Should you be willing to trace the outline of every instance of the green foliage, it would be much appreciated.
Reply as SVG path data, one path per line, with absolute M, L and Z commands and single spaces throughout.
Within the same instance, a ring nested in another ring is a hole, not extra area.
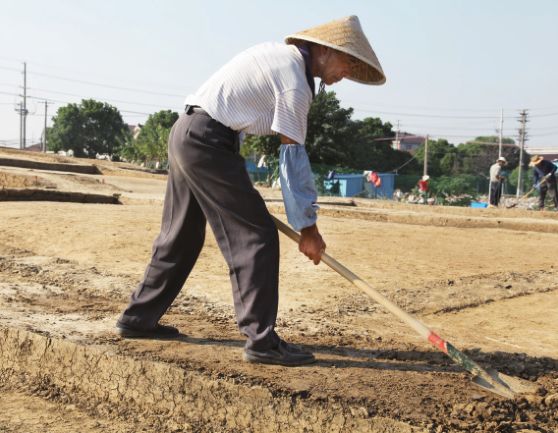
M 457 173 L 464 173 L 488 176 L 490 166 L 495 163 L 498 156 L 498 137 L 494 136 L 484 137 L 480 136 L 473 140 L 458 146 L 459 158 L 459 164 L 457 168 Z M 502 151 L 502 155 L 508 162 L 507 169 L 513 169 L 518 165 L 519 159 L 519 149 L 514 146 L 503 146 Z M 509 138 L 503 138 L 503 144 L 514 144 L 513 140 Z
M 334 92 L 323 92 L 317 94 L 311 106 L 308 116 L 308 125 L 306 143 L 306 150 L 311 162 L 325 164 L 338 164 L 350 159 L 350 153 L 347 144 L 354 130 L 350 120 L 353 110 L 352 108 L 346 109 L 341 108 L 339 101 L 336 97 Z
M 124 159 L 128 161 L 137 161 L 141 160 L 141 156 L 138 149 L 135 145 L 135 141 L 131 133 L 128 128 L 127 129 L 124 135 L 124 143 L 120 149 L 119 153 L 119 157 Z
M 118 153 L 119 149 L 124 143 L 126 127 L 118 110 L 109 104 L 90 99 L 82 100 L 80 104 L 71 104 L 61 107 L 53 118 L 53 124 L 48 133 L 49 137 L 48 145 L 49 149 L 54 151 L 65 150 L 72 150 L 75 156 L 82 157 L 95 157 L 96 153 L 112 155 Z
M 532 168 L 523 168 L 522 175 L 522 187 L 521 189 L 522 193 L 525 193 L 531 189 L 534 183 L 534 176 Z M 508 181 L 513 187 L 514 191 L 516 190 L 518 182 L 519 172 L 519 167 L 517 167 L 510 173 Z M 537 190 L 534 190 L 530 196 L 534 196 L 538 194 Z
M 344 163 L 360 170 L 371 170 L 383 172 L 391 171 L 403 165 L 405 166 L 398 172 L 405 173 L 413 172 L 417 170 L 418 166 L 417 162 L 413 160 L 408 164 L 404 164 L 413 158 L 408 152 L 394 150 L 391 143 L 395 136 L 390 123 L 382 123 L 381 119 L 377 118 L 366 118 L 362 120 L 351 121 L 352 131 L 348 141 L 349 157 Z
M 480 136 L 468 142 L 455 146 L 444 139 L 428 140 L 428 174 L 434 177 L 444 176 L 473 175 L 488 179 L 490 167 L 498 157 L 498 136 Z M 512 138 L 503 138 L 502 156 L 506 158 L 508 162 L 506 170 L 513 170 L 519 165 L 519 149 L 515 146 L 509 146 L 515 144 Z M 417 161 L 422 165 L 424 161 L 424 146 L 420 146 L 416 153 Z M 524 157 L 525 165 L 530 157 L 525 152 Z
M 171 128 L 178 119 L 178 113 L 168 110 L 162 110 L 149 116 L 145 124 L 142 128 L 134 144 L 135 150 L 138 155 L 140 160 L 145 161 L 156 161 L 163 162 L 168 160 L 168 140 Z
M 429 190 L 432 195 L 441 196 L 460 195 L 467 194 L 473 196 L 477 195 L 477 177 L 472 175 L 458 175 L 454 176 L 442 176 L 435 178 L 431 178 L 429 185 Z
M 427 145 L 428 155 L 427 161 L 428 163 L 428 172 L 430 176 L 439 176 L 452 173 L 456 164 L 457 156 L 457 149 L 445 139 L 440 139 L 436 140 L 429 140 Z M 416 159 L 420 166 L 424 165 L 425 147 L 423 144 L 415 153 Z
M 244 140 L 241 147 L 241 155 L 246 158 L 251 156 L 255 161 L 259 155 L 265 155 L 265 159 L 268 170 L 268 175 L 266 181 L 267 185 L 271 186 L 274 180 L 278 178 L 279 174 L 279 155 L 280 139 L 278 135 L 261 136 L 251 135 L 247 135 Z
M 127 135 L 125 143 L 120 153 L 122 157 L 129 161 L 140 161 L 146 163 L 151 163 L 155 162 L 166 163 L 168 160 L 168 141 L 171 129 L 174 124 L 179 118 L 179 114 L 170 110 L 162 110 L 149 116 L 135 140 L 130 134 Z
M 241 154 L 245 157 L 252 155 L 266 155 L 266 157 L 273 156 L 278 157 L 280 144 L 280 139 L 278 135 L 259 136 L 253 135 L 247 135 L 244 140 L 241 147 Z
M 395 182 L 394 189 L 399 189 L 403 192 L 409 192 L 416 188 L 417 184 L 421 177 L 420 175 L 416 174 L 410 174 L 408 175 L 397 175 L 395 178 Z

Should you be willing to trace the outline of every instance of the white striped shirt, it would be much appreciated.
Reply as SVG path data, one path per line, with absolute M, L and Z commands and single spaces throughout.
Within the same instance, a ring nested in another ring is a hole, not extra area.
M 307 118 L 312 100 L 312 94 L 305 73 L 305 62 L 300 52 L 295 46 L 276 43 L 264 43 L 246 50 L 235 57 L 220 69 L 193 94 L 186 98 L 185 105 L 199 105 L 212 117 L 233 130 L 256 135 L 269 135 L 273 133 L 279 133 L 300 144 L 305 143 L 307 128 Z

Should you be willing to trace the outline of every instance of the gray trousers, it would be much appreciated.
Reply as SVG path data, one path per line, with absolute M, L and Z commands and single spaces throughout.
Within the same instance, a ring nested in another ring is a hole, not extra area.
M 278 305 L 279 244 L 277 230 L 261 196 L 253 187 L 245 167 L 245 162 L 238 152 L 237 134 L 203 112 L 190 110 L 180 117 L 172 128 L 169 140 L 169 173 L 160 233 L 154 242 L 151 260 L 147 267 L 142 281 L 133 293 L 129 304 L 119 320 L 134 327 L 154 327 L 179 293 L 194 265 L 204 244 L 206 220 L 210 226 L 229 268 L 237 322 L 240 330 L 248 339 L 245 347 L 256 350 L 265 350 L 276 345 L 280 339 L 274 331 Z
M 539 193 L 539 208 L 544 209 L 545 202 L 546 196 L 548 191 L 550 191 L 552 195 L 555 208 L 558 210 L 558 192 L 557 183 L 556 179 L 551 177 L 547 182 L 540 186 Z
M 489 200 L 490 204 L 494 206 L 498 206 L 500 201 L 502 190 L 502 183 L 499 181 L 495 182 L 490 182 L 490 195 Z

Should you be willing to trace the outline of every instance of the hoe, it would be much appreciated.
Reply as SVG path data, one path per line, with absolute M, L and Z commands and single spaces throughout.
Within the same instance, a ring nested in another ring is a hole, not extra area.
M 518 205 L 519 202 L 527 197 L 537 188 L 543 185 L 550 178 L 551 174 L 547 174 L 549 175 L 544 176 L 539 183 L 534 186 L 526 193 L 515 202 L 505 207 L 508 208 L 512 208 Z
M 457 364 L 473 375 L 472 381 L 477 385 L 486 390 L 506 398 L 512 399 L 518 394 L 535 392 L 537 387 L 528 381 L 503 374 L 491 369 L 486 370 L 456 348 L 450 343 L 442 338 L 418 320 L 404 311 L 340 263 L 324 252 L 321 259 L 327 265 L 366 293 L 370 297 L 412 328 L 422 337 L 453 360 Z M 300 235 L 278 219 L 273 216 L 272 217 L 279 231 L 298 243 L 300 239 Z

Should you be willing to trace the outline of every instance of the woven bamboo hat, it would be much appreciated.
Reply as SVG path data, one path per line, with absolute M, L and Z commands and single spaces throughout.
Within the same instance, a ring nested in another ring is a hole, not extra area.
M 530 161 L 529 166 L 533 167 L 534 166 L 538 164 L 544 159 L 542 156 L 536 155 L 532 157 Z
M 379 62 L 361 27 L 359 20 L 357 16 L 350 16 L 337 20 L 290 35 L 285 38 L 286 44 L 291 44 L 297 41 L 306 41 L 329 47 L 336 50 L 346 53 L 358 60 L 352 70 L 351 74 L 346 78 L 365 84 L 380 85 L 386 82 L 385 75 Z

